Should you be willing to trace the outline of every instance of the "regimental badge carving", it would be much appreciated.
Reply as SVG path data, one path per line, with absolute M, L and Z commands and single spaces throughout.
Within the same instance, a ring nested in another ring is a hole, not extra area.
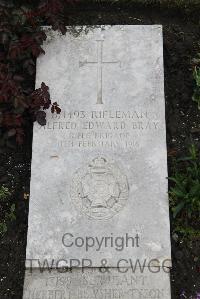
M 107 158 L 101 157 L 96 157 L 89 163 L 85 167 L 78 169 L 74 175 L 71 186 L 71 198 L 74 204 L 79 210 L 82 213 L 87 215 L 91 219 L 108 219 L 112 217 L 120 211 L 125 205 L 128 199 L 129 189 L 126 175 L 125 175 L 114 161 L 109 162 Z

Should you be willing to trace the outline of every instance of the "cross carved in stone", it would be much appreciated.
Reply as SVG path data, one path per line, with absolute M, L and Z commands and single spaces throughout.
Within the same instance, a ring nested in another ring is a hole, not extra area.
M 86 65 L 92 65 L 90 66 L 96 65 L 97 67 L 97 100 L 96 104 L 103 104 L 102 92 L 103 86 L 103 66 L 107 64 L 119 64 L 121 68 L 121 62 L 119 61 L 103 61 L 103 40 L 97 40 L 97 61 L 85 61 L 79 62 L 79 67 L 82 67 Z

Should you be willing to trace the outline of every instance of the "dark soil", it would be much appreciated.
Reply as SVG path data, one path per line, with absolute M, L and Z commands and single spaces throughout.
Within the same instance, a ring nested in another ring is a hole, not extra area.
M 169 175 L 172 173 L 172 159 L 176 156 L 184 155 L 187 147 L 193 140 L 199 147 L 200 127 L 200 112 L 197 108 L 197 105 L 191 100 L 193 91 L 192 64 L 192 60 L 200 49 L 200 34 L 197 16 L 189 17 L 180 10 L 170 10 L 159 8 L 147 8 L 139 6 L 125 7 L 107 5 L 103 6 L 81 4 L 82 6 L 69 8 L 66 24 L 162 24 L 164 32 L 164 52 L 166 111 L 167 135 Z M 16 214 L 17 218 L 14 222 L 9 224 L 8 231 L 1 240 L 1 247 L 0 255 L 1 259 L 0 276 L 0 299 L 21 299 L 23 287 L 28 211 L 28 200 L 24 198 L 24 193 L 29 193 L 31 156 L 32 127 L 28 125 L 26 142 L 22 147 L 1 155 L 0 160 L 1 169 L 0 174 L 1 179 L 0 183 L 4 182 L 10 190 L 14 190 L 10 200 L 10 206 L 13 201 L 16 205 Z M 172 298 L 190 298 L 200 291 L 200 240 L 193 240 L 188 247 L 188 242 L 182 242 L 180 238 L 175 241 L 172 237 L 172 245 L 173 267 L 171 272 L 172 292 Z M 2 218 L 8 206 L 3 204 L 0 210 L 0 218 Z M 185 297 L 179 297 L 183 289 L 185 292 Z M 171 224 L 172 232 L 174 227 L 174 222 L 172 219 Z M 34 84 L 34 75 L 33 80 L 32 84 Z

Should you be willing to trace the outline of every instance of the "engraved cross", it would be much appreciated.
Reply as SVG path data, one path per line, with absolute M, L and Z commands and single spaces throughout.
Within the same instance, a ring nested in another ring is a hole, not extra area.
M 79 67 L 82 67 L 87 64 L 88 65 L 96 65 L 97 67 L 97 100 L 96 104 L 103 104 L 102 94 L 103 78 L 103 66 L 106 64 L 119 64 L 121 68 L 121 62 L 119 61 L 103 61 L 103 40 L 97 40 L 97 61 L 85 61 L 79 62 Z

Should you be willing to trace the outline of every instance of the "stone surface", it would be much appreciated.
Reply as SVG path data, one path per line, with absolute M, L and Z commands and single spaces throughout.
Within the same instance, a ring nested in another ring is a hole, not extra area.
M 48 38 L 44 47 L 46 54 L 38 59 L 36 82 L 38 88 L 43 81 L 50 87 L 51 98 L 60 104 L 62 112 L 59 116 L 48 113 L 46 127 L 34 126 L 29 223 L 27 246 L 27 259 L 55 261 L 77 259 L 90 259 L 93 267 L 101 266 L 102 259 L 106 259 L 108 267 L 116 267 L 119 259 L 136 258 L 143 260 L 159 259 L 155 264 L 170 257 L 170 242 L 167 185 L 167 165 L 163 66 L 162 29 L 160 25 L 152 26 L 104 26 L 82 31 L 77 35 L 78 29 L 69 31 L 65 36 L 47 29 Z M 70 248 L 71 241 L 76 242 Z M 38 267 L 38 260 L 33 265 Z M 82 267 L 81 263 L 76 265 Z
M 170 298 L 170 293 L 169 274 L 162 270 L 160 271 L 155 268 L 150 271 L 146 267 L 142 273 L 138 268 L 135 272 L 131 270 L 123 274 L 116 269 L 108 269 L 109 272 L 103 273 L 94 268 L 95 269 L 84 269 L 84 273 L 81 269 L 73 269 L 71 273 L 60 273 L 54 269 L 51 273 L 45 272 L 41 273 L 39 270 L 35 269 L 32 274 L 27 270 L 26 275 L 23 299 L 143 299 L 147 298 L 166 299 Z M 128 269 L 124 269 L 125 272 Z

